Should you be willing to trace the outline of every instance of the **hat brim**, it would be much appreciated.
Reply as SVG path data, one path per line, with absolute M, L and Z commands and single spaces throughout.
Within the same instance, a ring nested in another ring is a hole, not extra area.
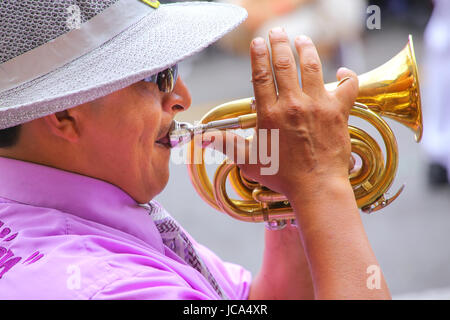
M 218 3 L 187 2 L 161 5 L 158 9 L 101 46 L 71 62 L 43 76 L 0 94 L 0 130 L 23 123 L 91 101 L 126 87 L 166 68 L 200 51 L 216 41 L 244 21 L 248 14 L 243 8 L 233 5 Z

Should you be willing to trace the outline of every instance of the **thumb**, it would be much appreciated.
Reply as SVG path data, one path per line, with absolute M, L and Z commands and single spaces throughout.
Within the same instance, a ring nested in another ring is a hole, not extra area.
M 340 68 L 337 72 L 337 78 L 340 82 L 337 87 L 335 91 L 336 97 L 343 102 L 345 106 L 352 107 L 354 103 L 359 91 L 358 80 L 356 73 L 346 68 Z

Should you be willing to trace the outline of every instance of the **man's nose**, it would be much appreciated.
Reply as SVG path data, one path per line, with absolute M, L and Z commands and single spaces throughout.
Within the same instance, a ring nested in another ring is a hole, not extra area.
M 178 112 L 186 111 L 191 105 L 192 99 L 189 91 L 187 87 L 181 78 L 181 76 L 179 76 L 175 85 L 174 90 L 166 95 L 165 100 L 163 104 L 163 108 L 168 112 L 173 113 L 174 117 Z

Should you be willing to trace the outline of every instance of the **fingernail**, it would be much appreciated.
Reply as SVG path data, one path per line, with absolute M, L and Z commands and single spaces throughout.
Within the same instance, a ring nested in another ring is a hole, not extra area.
M 348 80 L 350 79 L 350 77 L 346 77 L 342 79 L 341 79 L 338 84 L 338 87 Z
M 271 34 L 278 36 L 286 34 L 285 33 L 285 32 L 283 28 L 279 27 L 274 27 L 276 28 L 271 29 Z
M 302 43 L 306 43 L 311 42 L 311 39 L 305 35 L 302 35 L 298 36 L 295 40 L 296 42 L 300 44 Z
M 260 47 L 264 46 L 265 42 L 265 40 L 263 38 L 259 37 L 257 39 L 256 37 L 253 41 L 253 46 L 256 47 Z

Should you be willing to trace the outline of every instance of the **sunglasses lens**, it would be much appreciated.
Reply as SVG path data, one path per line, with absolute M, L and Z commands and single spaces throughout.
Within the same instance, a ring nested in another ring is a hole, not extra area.
M 150 82 L 155 83 L 157 84 L 160 91 L 166 93 L 172 92 L 174 88 L 178 77 L 178 65 L 175 65 L 171 67 L 154 75 L 148 77 L 144 79 L 142 79 L 146 82 Z
M 176 65 L 174 66 L 169 68 L 159 73 L 157 79 L 157 83 L 159 90 L 166 93 L 170 92 L 174 89 L 178 75 L 178 66 Z

